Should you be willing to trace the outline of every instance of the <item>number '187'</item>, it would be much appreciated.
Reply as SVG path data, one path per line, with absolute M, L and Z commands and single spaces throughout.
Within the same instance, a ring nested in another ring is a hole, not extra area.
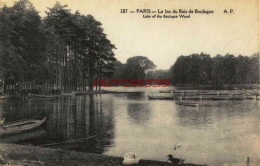
M 120 13 L 127 13 L 128 9 L 120 9 Z

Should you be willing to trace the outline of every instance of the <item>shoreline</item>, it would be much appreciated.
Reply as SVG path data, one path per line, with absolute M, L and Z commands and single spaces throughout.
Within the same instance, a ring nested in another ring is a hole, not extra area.
M 99 154 L 86 153 L 73 151 L 62 150 L 56 149 L 44 148 L 36 146 L 21 145 L 13 144 L 0 144 L 0 155 L 2 160 L 11 165 L 39 165 L 78 165 L 97 165 L 101 166 L 116 165 L 120 166 L 124 164 L 122 164 L 123 158 L 121 157 L 108 156 Z M 166 162 L 161 161 L 143 160 L 141 159 L 137 165 L 161 166 L 173 165 Z M 200 165 L 186 163 L 182 165 L 189 166 L 198 166 Z

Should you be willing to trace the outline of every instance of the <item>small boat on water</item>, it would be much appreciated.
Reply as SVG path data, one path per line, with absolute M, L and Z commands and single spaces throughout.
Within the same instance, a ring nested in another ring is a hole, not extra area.
M 216 92 L 199 92 L 195 94 L 199 95 L 218 95 L 218 93 Z
M 198 103 L 194 103 L 184 102 L 176 102 L 177 105 L 186 106 L 194 107 L 198 107 L 200 105 Z
M 214 96 L 213 95 L 212 100 L 245 100 L 246 98 L 246 96 L 240 96 L 237 95 L 233 96 Z
M 10 95 L 2 95 L 4 96 L 0 96 L 0 100 L 11 99 L 13 97 Z
M 236 93 L 232 93 L 232 95 L 237 96 L 243 95 L 243 93 L 235 92 Z
M 212 96 L 211 99 L 214 100 L 231 100 L 232 98 L 232 96 Z
M 173 91 L 166 91 L 160 90 L 159 93 L 173 93 Z
M 46 117 L 42 118 L 35 118 L 27 119 L 11 122 L 6 123 L 0 126 L 0 136 L 11 135 L 11 134 L 15 134 L 27 131 L 32 130 L 39 127 L 45 122 L 46 118 Z
M 256 96 L 246 96 L 246 99 L 256 99 Z
M 57 96 L 53 95 L 46 95 L 36 94 L 28 93 L 28 97 L 32 97 L 45 98 L 53 98 Z
M 250 92 L 252 93 L 248 93 L 247 95 L 254 96 L 259 96 L 260 94 L 257 92 Z
M 232 96 L 231 100 L 245 100 L 246 98 L 246 96 Z
M 217 95 L 230 95 L 230 93 L 228 92 L 218 92 Z
M 151 100 L 173 100 L 176 99 L 172 96 L 149 96 L 147 97 Z
M 183 95 L 182 100 L 201 100 L 203 98 L 200 96 L 184 96 Z
M 212 96 L 206 95 L 207 96 L 203 96 L 202 95 L 201 100 L 212 100 Z
M 62 92 L 61 95 L 64 96 L 72 96 L 76 94 L 73 92 Z

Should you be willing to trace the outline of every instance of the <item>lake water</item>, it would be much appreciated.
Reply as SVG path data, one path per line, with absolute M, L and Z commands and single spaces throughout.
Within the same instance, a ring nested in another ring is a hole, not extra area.
M 38 116 L 46 116 L 47 120 L 43 128 L 11 137 L 0 139 L 3 142 L 11 142 L 21 144 L 29 144 L 46 147 L 102 154 L 113 156 L 123 156 L 127 152 L 132 152 L 143 159 L 161 160 L 166 162 L 168 154 L 172 154 L 177 157 L 185 159 L 185 163 L 190 163 L 216 165 L 222 165 L 225 163 L 241 163 L 245 165 L 248 156 L 251 162 L 259 162 L 260 154 L 259 115 L 259 101 L 254 100 L 232 101 L 196 101 L 201 105 L 197 108 L 176 105 L 175 101 L 153 100 L 148 100 L 147 95 L 154 93 L 159 90 L 155 88 L 146 88 L 143 93 L 119 94 L 107 94 L 87 96 L 62 97 L 50 99 L 46 99 L 34 98 L 22 100 L 4 100 L 0 101 L 0 118 L 6 118 L 6 122 Z

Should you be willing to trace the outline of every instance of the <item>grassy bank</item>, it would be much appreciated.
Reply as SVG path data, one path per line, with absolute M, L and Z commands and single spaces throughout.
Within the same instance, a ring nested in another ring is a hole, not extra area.
M 31 165 L 29 166 L 48 165 L 55 166 L 60 165 L 64 166 L 66 165 L 70 166 L 74 165 L 103 166 L 120 166 L 124 164 L 122 164 L 123 158 L 119 157 L 114 157 L 97 154 L 84 153 L 80 152 L 51 149 L 38 147 L 21 145 L 11 144 L 0 144 L 0 154 L 3 160 L 11 165 Z M 138 165 L 143 166 L 143 165 L 156 166 L 165 166 L 172 165 L 166 162 L 156 161 L 144 160 L 140 160 Z M 199 166 L 192 164 L 184 164 L 187 166 Z

